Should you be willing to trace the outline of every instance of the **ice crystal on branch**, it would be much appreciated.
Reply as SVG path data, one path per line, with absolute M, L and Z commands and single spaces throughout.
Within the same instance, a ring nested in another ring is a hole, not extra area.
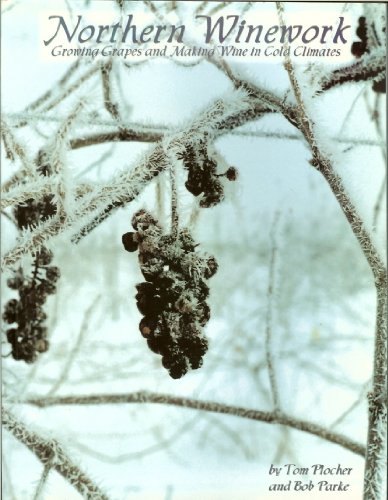
M 211 278 L 216 272 L 218 266 L 214 257 L 196 252 L 196 245 L 189 231 L 185 228 L 179 231 L 176 238 L 172 235 L 164 234 L 157 220 L 145 210 L 140 210 L 133 216 L 132 225 L 136 232 L 125 233 L 122 237 L 124 248 L 130 252 L 138 250 L 140 268 L 146 281 L 138 284 L 136 298 L 139 311 L 144 315 L 139 326 L 140 331 L 152 351 L 162 356 L 162 363 L 173 379 L 181 378 L 190 369 L 199 369 L 202 364 L 202 359 L 208 348 L 208 342 L 202 330 L 210 318 L 210 309 L 206 302 L 210 290 L 204 280 Z

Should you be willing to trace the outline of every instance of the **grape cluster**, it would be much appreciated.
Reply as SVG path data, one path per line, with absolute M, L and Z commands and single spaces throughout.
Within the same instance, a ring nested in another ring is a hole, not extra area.
M 185 184 L 187 190 L 195 196 L 203 195 L 200 201 L 200 207 L 211 207 L 221 202 L 224 198 L 224 190 L 220 178 L 225 177 L 232 182 L 237 179 L 237 171 L 234 167 L 230 167 L 224 174 L 217 174 L 217 162 L 208 153 L 207 143 L 203 140 L 196 149 L 192 145 L 188 145 L 185 151 L 178 156 L 183 162 L 184 166 L 188 171 L 188 178 Z
M 51 216 L 55 215 L 56 211 L 56 207 L 51 200 L 51 196 L 44 196 L 41 201 L 36 201 L 32 199 L 27 200 L 25 204 L 21 205 L 17 205 L 14 209 L 14 216 L 17 223 L 19 229 L 23 229 L 35 224 L 46 219 Z
M 9 324 L 17 323 L 16 327 L 8 329 L 6 333 L 8 342 L 12 345 L 12 355 L 15 360 L 23 360 L 28 363 L 35 362 L 38 353 L 46 352 L 48 348 L 47 329 L 43 324 L 46 318 L 43 307 L 48 295 L 56 291 L 55 283 L 59 277 L 59 271 L 57 267 L 47 265 L 51 262 L 52 254 L 44 248 L 35 255 L 35 266 L 31 278 L 26 279 L 20 270 L 11 278 L 6 281 L 9 288 L 19 291 L 19 300 L 11 299 L 6 303 L 3 315 L 4 321 Z
M 358 58 L 362 57 L 365 54 L 370 52 L 368 45 L 366 18 L 363 16 L 361 16 L 358 21 L 358 26 L 356 30 L 357 35 L 361 41 L 352 42 L 351 51 L 354 56 Z M 375 92 L 380 93 L 386 93 L 386 78 L 373 82 L 372 88 Z
M 210 290 L 204 281 L 210 278 L 216 273 L 218 266 L 214 257 L 199 254 L 196 250 L 196 245 L 188 229 L 180 230 L 176 236 L 163 234 L 162 229 L 155 218 L 144 210 L 140 210 L 133 216 L 132 223 L 135 232 L 127 232 L 121 237 L 125 249 L 130 252 L 138 250 L 141 271 L 146 281 L 137 285 L 137 306 L 143 317 L 139 325 L 140 332 L 147 341 L 148 347 L 154 352 L 162 356 L 162 363 L 172 378 L 177 379 L 186 374 L 189 369 L 199 369 L 202 364 L 202 359 L 208 348 L 208 342 L 201 329 L 210 320 L 210 309 L 206 302 Z
M 19 292 L 19 298 L 9 300 L 5 305 L 3 316 L 4 321 L 13 326 L 5 332 L 8 340 L 12 347 L 12 355 L 15 360 L 23 360 L 29 364 L 36 360 L 38 353 L 46 352 L 48 348 L 47 329 L 44 325 L 46 317 L 43 307 L 48 295 L 55 293 L 56 289 L 55 284 L 61 274 L 56 266 L 49 266 L 53 257 L 52 253 L 43 246 L 34 256 L 32 270 L 29 276 L 25 276 L 21 269 L 14 272 L 12 277 L 7 280 L 8 287 Z M 14 210 L 15 220 L 20 230 L 56 214 L 56 207 L 51 201 L 51 196 L 47 196 L 38 202 L 32 199 L 28 200 L 25 204 L 16 206 Z

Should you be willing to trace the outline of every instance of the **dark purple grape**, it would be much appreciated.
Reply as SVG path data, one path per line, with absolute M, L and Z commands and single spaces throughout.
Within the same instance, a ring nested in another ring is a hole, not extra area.
M 180 378 L 187 373 L 188 369 L 186 358 L 182 357 L 174 357 L 169 363 L 170 365 L 168 369 L 168 371 L 170 375 L 173 379 L 178 379 Z
M 226 176 L 229 181 L 234 181 L 237 179 L 238 173 L 237 169 L 234 167 L 229 167 L 227 171 L 226 172 Z
M 35 255 L 36 263 L 39 267 L 42 267 L 47 265 L 51 262 L 53 255 L 51 254 L 53 253 L 48 250 L 44 248 L 43 248 Z
M 52 266 L 46 268 L 46 279 L 54 283 L 55 282 L 59 279 L 60 275 L 60 271 L 58 267 L 54 266 Z
M 2 318 L 3 316 L 4 321 L 10 324 L 16 322 L 18 317 L 18 313 L 19 301 L 15 299 L 12 299 L 6 303 L 5 307 Z
M 11 289 L 16 290 L 20 288 L 23 284 L 23 278 L 20 276 L 14 276 L 16 277 L 9 278 L 7 281 L 7 286 Z
M 153 317 L 143 317 L 139 324 L 139 329 L 143 337 L 148 338 L 154 332 L 157 327 L 157 319 Z
M 386 93 L 386 78 L 383 79 L 378 81 L 374 81 L 373 84 L 372 89 L 377 93 Z
M 125 249 L 129 252 L 133 252 L 137 250 L 139 244 L 136 238 L 136 233 L 132 232 L 128 232 L 122 235 L 122 242 Z

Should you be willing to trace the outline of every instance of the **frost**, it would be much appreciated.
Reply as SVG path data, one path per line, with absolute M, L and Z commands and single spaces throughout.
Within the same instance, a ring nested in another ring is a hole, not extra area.
M 31 296 L 54 265 L 62 270 L 57 289 L 44 304 L 49 349 L 37 331 L 27 341 L 40 354 L 30 366 L 12 357 L 12 342 L 3 337 L 3 376 L 6 401 L 12 415 L 5 418 L 5 494 L 10 497 L 33 496 L 36 485 L 48 478 L 49 495 L 104 497 L 98 486 L 102 477 L 110 496 L 123 499 L 136 487 L 140 496 L 184 496 L 189 489 L 195 499 L 216 488 L 222 498 L 265 496 L 268 492 L 266 456 L 283 463 L 297 453 L 303 467 L 316 456 L 354 468 L 352 493 L 362 495 L 363 458 L 367 452 L 365 496 L 384 498 L 385 410 L 380 403 L 386 380 L 385 167 L 385 66 L 383 5 L 312 6 L 313 18 L 330 9 L 353 16 L 354 33 L 361 13 L 368 18 L 368 50 L 350 62 L 330 65 L 321 59 L 307 66 L 294 60 L 271 64 L 200 57 L 186 61 L 170 58 L 93 60 L 59 58 L 55 64 L 44 64 L 35 52 L 37 31 L 31 17 L 48 11 L 42 0 L 35 1 L 33 13 L 25 1 L 8 2 L 2 24 L 4 51 L 2 150 L 5 175 L 1 201 L 4 235 L 11 250 L 3 255 L 5 322 L 14 318 L 18 289 L 8 287 L 19 285 L 18 276 L 31 285 Z M 243 5 L 208 2 L 84 2 L 60 2 L 65 18 L 94 23 L 92 12 L 100 11 L 103 24 L 149 13 L 150 24 L 190 23 L 196 12 L 217 17 L 237 12 L 250 23 L 250 13 L 275 12 L 276 5 L 247 2 Z M 16 214 L 49 201 L 54 209 L 49 215 L 42 212 L 19 228 Z M 54 470 L 65 464 L 63 481 L 45 469 L 52 457 Z M 194 25 L 187 42 L 194 46 L 204 38 Z M 38 256 L 51 251 L 53 261 L 36 267 Z M 82 464 L 92 475 L 80 480 L 83 470 L 71 456 L 82 455 Z M 366 388 L 371 386 L 370 425 L 368 430 Z M 130 214 L 138 214 L 138 228 L 130 229 Z M 277 212 L 282 221 L 272 239 Z M 32 453 L 24 452 L 22 444 L 30 443 Z M 137 482 L 128 483 L 128 469 Z M 286 7 L 299 13 L 300 4 Z M 66 458 L 59 442 L 66 443 Z

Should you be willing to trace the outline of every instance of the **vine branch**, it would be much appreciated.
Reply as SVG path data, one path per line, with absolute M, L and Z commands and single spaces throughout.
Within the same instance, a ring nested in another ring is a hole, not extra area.
M 230 405 L 175 396 L 144 391 L 124 394 L 108 394 L 54 397 L 42 398 L 31 398 L 23 402 L 23 404 L 30 404 L 42 408 L 58 405 L 94 405 L 128 403 L 149 403 L 169 405 L 235 416 L 252 420 L 282 425 L 314 435 L 323 439 L 339 445 L 361 456 L 365 456 L 365 447 L 361 444 L 354 441 L 338 433 L 334 432 L 314 423 L 292 417 L 277 411 L 267 412 Z
M 44 439 L 35 432 L 28 429 L 26 425 L 21 422 L 7 409 L 3 406 L 2 411 L 2 422 L 5 428 L 19 441 L 30 449 L 42 463 L 44 467 L 49 464 L 71 484 L 75 487 L 78 492 L 85 498 L 92 500 L 109 500 L 106 494 L 76 465 L 73 462 L 62 448 L 56 441 Z
M 305 107 L 300 87 L 296 78 L 292 62 L 290 56 L 285 56 L 285 66 L 298 105 L 299 127 L 310 146 L 313 156 L 312 164 L 325 178 L 345 215 L 353 232 L 359 243 L 372 272 L 374 277 L 377 296 L 377 305 L 373 378 L 373 388 L 369 396 L 369 416 L 368 439 L 364 481 L 364 500 L 380 498 L 382 485 L 381 477 L 383 472 L 385 459 L 384 455 L 386 430 L 387 412 L 386 402 L 387 374 L 386 364 L 387 354 L 387 327 L 386 323 L 387 307 L 386 289 L 387 285 L 387 273 L 386 268 L 359 213 L 348 195 L 341 178 L 335 171 L 331 161 L 324 154 L 321 150 L 314 131 L 314 123 L 310 118 Z M 283 7 L 282 2 L 277 2 L 279 16 L 282 17 Z

